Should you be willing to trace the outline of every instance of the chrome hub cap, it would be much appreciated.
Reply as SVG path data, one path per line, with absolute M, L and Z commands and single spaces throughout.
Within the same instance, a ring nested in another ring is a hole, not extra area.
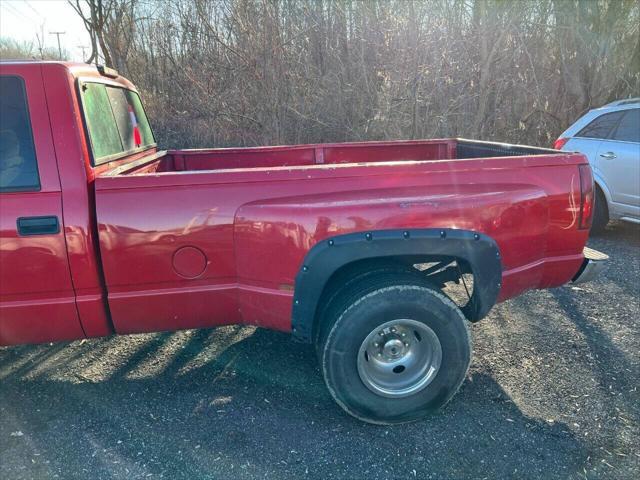
M 358 373 L 362 381 L 371 391 L 382 396 L 398 398 L 414 394 L 425 388 L 435 377 L 439 370 L 442 359 L 442 348 L 437 336 L 433 330 L 423 323 L 409 319 L 399 319 L 382 324 L 367 336 L 360 347 L 357 360 Z

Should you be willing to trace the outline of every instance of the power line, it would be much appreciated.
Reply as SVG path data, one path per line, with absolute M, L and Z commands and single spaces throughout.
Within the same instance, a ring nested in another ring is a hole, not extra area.
M 3 7 L 6 7 L 12 14 L 18 18 L 22 19 L 23 21 L 27 21 L 31 23 L 40 23 L 29 15 L 26 14 L 26 12 L 22 11 L 17 7 L 9 2 L 3 2 Z
M 41 20 L 36 20 L 21 9 L 19 9 L 16 5 L 9 2 L 3 2 L 2 6 L 6 7 L 7 11 L 15 17 L 18 21 L 31 23 L 35 24 L 39 24 L 42 30 L 44 26 L 44 18 L 29 5 L 28 6 L 39 16 Z M 36 36 L 38 43 L 38 50 L 42 59 L 43 55 L 43 48 L 44 34 L 41 42 L 38 35 L 36 32 Z M 31 42 L 31 46 L 33 46 L 33 42 Z
M 45 17 L 44 17 L 30 4 L 28 0 L 24 0 L 24 4 L 26 4 L 28 8 L 36 14 L 40 19 L 45 20 Z
M 19 19 L 28 20 L 26 16 L 17 10 L 15 6 L 8 2 L 6 2 L 2 4 L 4 8 L 5 8 L 13 15 L 17 18 Z

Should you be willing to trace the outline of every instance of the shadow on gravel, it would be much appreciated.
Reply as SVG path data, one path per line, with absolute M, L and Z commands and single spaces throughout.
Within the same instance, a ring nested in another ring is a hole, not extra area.
M 489 374 L 471 374 L 459 393 L 443 411 L 426 421 L 393 427 L 368 426 L 347 416 L 332 402 L 316 366 L 315 354 L 310 347 L 292 342 L 288 335 L 252 328 L 228 327 L 217 329 L 107 339 L 62 345 L 22 347 L 0 351 L 1 382 L 0 478 L 50 477 L 57 474 L 62 478 L 140 478 L 148 476 L 167 478 L 340 478 L 564 478 L 577 470 L 586 456 L 585 449 L 564 424 L 526 417 Z
M 572 321 L 583 336 L 595 360 L 595 367 L 593 371 L 597 378 L 600 390 L 606 397 L 615 392 L 630 392 L 637 386 L 634 378 L 638 372 L 627 356 L 613 342 L 609 334 L 603 331 L 597 324 L 582 313 L 581 306 L 572 295 L 565 290 L 552 288 L 551 292 L 558 304 L 566 313 L 566 317 Z M 620 395 L 616 397 L 616 403 L 621 401 L 625 414 L 631 416 L 636 422 L 640 421 L 637 414 L 638 405 L 636 399 L 630 396 Z M 615 417 L 615 406 L 612 401 L 607 407 L 611 416 Z
M 603 232 L 598 233 L 592 232 L 590 235 L 590 240 L 621 240 L 630 241 L 630 244 L 636 246 L 640 246 L 640 225 L 626 222 L 611 222 Z

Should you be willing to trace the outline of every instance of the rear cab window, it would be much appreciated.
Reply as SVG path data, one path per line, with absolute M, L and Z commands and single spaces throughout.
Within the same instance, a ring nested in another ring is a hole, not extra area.
M 40 190 L 40 184 L 32 130 L 29 114 L 24 80 L 18 76 L 4 75 L 0 77 L 0 192 L 27 191 L 35 191 Z
M 88 136 L 90 141 L 93 165 L 97 166 L 152 147 L 156 145 L 147 117 L 138 94 L 125 88 L 96 82 L 80 82 L 80 94 Z

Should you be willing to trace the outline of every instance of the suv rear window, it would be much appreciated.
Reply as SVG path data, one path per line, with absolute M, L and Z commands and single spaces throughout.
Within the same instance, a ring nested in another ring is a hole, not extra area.
M 155 145 L 155 141 L 140 99 L 137 93 L 123 88 L 97 83 L 82 83 L 81 88 L 81 95 L 85 118 L 92 150 L 94 165 L 98 165 Z
M 612 136 L 613 140 L 633 142 L 640 142 L 640 109 L 632 109 L 627 111 Z
M 607 138 L 612 130 L 616 127 L 624 112 L 614 112 L 602 115 L 596 118 L 579 132 L 575 137 L 581 137 L 603 139 Z
M 34 144 L 23 78 L 15 76 L 0 76 L 0 191 L 30 191 L 39 190 L 40 186 Z

